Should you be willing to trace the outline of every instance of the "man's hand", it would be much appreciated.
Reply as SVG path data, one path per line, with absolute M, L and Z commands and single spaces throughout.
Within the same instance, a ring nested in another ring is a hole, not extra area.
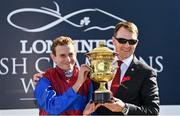
M 122 110 L 125 106 L 125 103 L 119 99 L 118 99 L 114 97 L 113 98 L 112 103 L 106 103 L 102 105 L 107 108 L 113 112 L 122 112 Z
M 33 78 L 32 81 L 33 79 L 33 83 L 36 87 L 36 85 L 39 80 L 43 75 L 43 73 L 37 73 L 33 75 Z
M 84 64 L 82 64 L 79 70 L 78 78 L 76 82 L 73 86 L 74 87 L 72 87 L 75 92 L 77 92 L 81 86 L 87 78 L 88 76 L 89 71 L 90 73 L 90 67 L 88 65 Z
M 84 64 L 82 64 L 79 70 L 78 79 L 77 81 L 82 81 L 83 82 L 87 79 L 88 75 L 88 74 L 90 71 L 90 67 L 88 65 Z
M 83 115 L 86 116 L 84 115 L 89 115 L 93 113 L 98 107 L 102 105 L 103 104 L 95 104 L 94 102 L 90 101 L 86 106 L 83 112 Z

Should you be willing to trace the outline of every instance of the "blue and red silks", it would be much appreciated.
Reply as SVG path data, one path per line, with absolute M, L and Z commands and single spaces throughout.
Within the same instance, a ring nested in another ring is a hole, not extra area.
M 38 82 L 35 89 L 34 93 L 36 100 L 37 98 L 38 105 L 40 110 L 39 115 L 81 115 L 86 105 L 92 97 L 93 89 L 92 83 L 91 82 L 89 78 L 84 82 L 77 93 L 72 89 L 72 87 L 76 81 L 78 77 L 78 69 L 74 66 L 73 74 L 71 78 L 68 82 L 65 76 L 65 74 L 63 70 L 58 67 L 49 69 Z

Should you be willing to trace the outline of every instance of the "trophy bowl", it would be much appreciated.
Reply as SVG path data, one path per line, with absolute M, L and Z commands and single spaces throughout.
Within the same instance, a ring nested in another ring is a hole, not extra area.
M 111 91 L 107 90 L 105 84 L 113 79 L 115 74 L 114 71 L 117 67 L 113 67 L 112 62 L 113 64 L 114 59 L 117 54 L 108 48 L 107 48 L 103 42 L 99 42 L 99 46 L 91 51 L 87 53 L 86 54 L 90 61 L 90 67 L 92 68 L 90 74 L 90 79 L 100 84 L 99 88 L 98 89 L 94 91 L 94 95 L 93 100 L 95 103 L 103 103 L 110 102 L 112 97 L 112 95 Z

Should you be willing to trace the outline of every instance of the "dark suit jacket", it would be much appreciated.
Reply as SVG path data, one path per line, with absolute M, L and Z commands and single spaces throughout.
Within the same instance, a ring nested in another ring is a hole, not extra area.
M 159 99 L 159 95 L 157 81 L 157 74 L 152 68 L 138 60 L 135 56 L 133 59 L 133 60 L 125 74 L 123 78 L 122 83 L 120 86 L 116 97 L 123 101 L 123 102 L 127 103 L 128 107 L 129 107 L 129 111 L 128 115 L 141 115 L 139 114 L 157 115 L 159 112 L 159 104 L 160 100 Z M 107 115 L 108 114 L 116 115 L 123 114 L 120 112 L 112 112 L 106 108 L 102 106 L 97 109 L 97 114 Z M 95 86 L 95 90 L 97 87 L 98 86 Z

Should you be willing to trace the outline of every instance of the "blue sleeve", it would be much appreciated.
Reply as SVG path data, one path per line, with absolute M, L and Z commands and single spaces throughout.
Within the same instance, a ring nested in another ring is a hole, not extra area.
M 94 88 L 93 90 L 93 86 L 92 82 L 91 82 L 88 94 L 88 101 L 92 100 L 93 94 L 94 90 L 93 92 Z
M 50 81 L 46 78 L 41 78 L 38 82 L 35 89 L 34 93 L 35 97 L 37 100 L 39 107 L 44 109 L 44 110 L 50 114 L 60 114 L 67 110 L 69 106 L 73 104 L 74 101 L 76 101 L 80 95 L 74 92 L 75 91 L 71 88 L 70 88 L 62 95 L 57 95 L 57 93 L 52 89 Z

